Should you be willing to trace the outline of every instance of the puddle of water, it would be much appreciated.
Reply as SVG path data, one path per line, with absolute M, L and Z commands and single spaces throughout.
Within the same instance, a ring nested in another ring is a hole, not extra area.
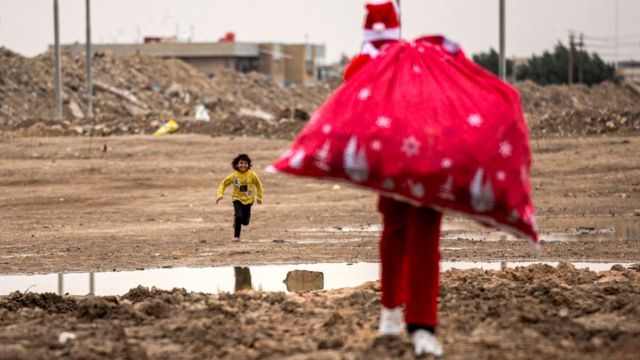
M 7 259 L 27 257 L 31 257 L 38 256 L 38 254 L 34 254 L 27 253 L 23 254 L 7 255 L 0 255 L 0 259 Z
M 379 234 L 382 230 L 382 224 L 370 224 L 365 226 L 336 226 L 324 228 L 303 228 L 292 230 L 293 232 L 310 233 L 372 233 Z M 469 223 L 457 221 L 444 221 L 442 227 L 442 231 L 447 231 L 464 230 L 468 231 L 470 227 Z
M 305 233 L 360 233 L 362 232 L 377 233 L 381 232 L 381 224 L 370 224 L 365 226 L 335 226 L 324 228 L 303 228 L 291 230 L 292 232 Z
M 365 241 L 365 238 L 357 238 L 335 239 L 328 239 L 325 238 L 321 239 L 311 239 L 289 240 L 286 241 L 289 242 L 299 244 L 330 244 L 334 243 L 338 244 L 347 243 L 353 243 Z
M 130 289 L 139 285 L 167 290 L 174 288 L 183 288 L 188 291 L 212 293 L 251 289 L 269 291 L 288 291 L 327 290 L 358 286 L 368 281 L 379 280 L 379 263 L 325 263 L 319 264 L 275 265 L 243 267 L 177 268 L 114 272 L 54 274 L 38 275 L 10 275 L 0 276 L 0 295 L 6 295 L 14 291 L 46 292 L 67 293 L 74 295 L 87 295 L 94 289 L 93 293 L 100 296 L 125 294 Z M 555 267 L 559 262 L 506 262 L 441 262 L 441 272 L 453 269 L 474 269 L 497 270 L 507 267 L 527 266 L 533 264 L 547 264 Z M 578 262 L 573 264 L 578 268 L 587 268 L 593 271 L 609 270 L 615 263 L 594 263 Z M 627 267 L 632 263 L 618 263 Z
M 566 231 L 544 232 L 540 234 L 541 241 L 551 242 L 585 240 L 629 240 L 636 241 L 640 240 L 640 221 L 634 221 L 627 219 L 604 219 L 598 218 L 585 220 L 563 220 L 563 224 L 568 225 Z M 442 228 L 443 240 L 493 241 L 521 241 L 517 237 L 502 231 L 491 230 L 469 222 L 451 221 L 445 221 Z M 381 224 L 371 224 L 364 226 L 338 226 L 323 228 L 300 228 L 292 231 L 304 236 L 319 236 L 340 233 L 359 234 L 363 236 L 378 236 L 382 229 Z M 323 242 L 323 240 L 310 240 L 310 242 Z M 582 221 L 590 225 L 581 225 Z
M 637 219 L 621 218 L 591 218 L 586 220 L 578 219 L 555 219 L 549 222 L 548 226 L 564 228 L 569 230 L 544 233 L 541 234 L 541 239 L 550 242 L 584 240 L 619 240 L 640 241 L 640 223 Z

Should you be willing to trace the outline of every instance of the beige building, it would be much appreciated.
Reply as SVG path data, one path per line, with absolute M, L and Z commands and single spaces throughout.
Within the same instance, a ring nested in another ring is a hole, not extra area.
M 96 53 L 109 51 L 124 57 L 142 53 L 164 58 L 177 58 L 190 64 L 207 74 L 213 74 L 221 69 L 233 69 L 243 73 L 256 71 L 269 76 L 274 83 L 284 86 L 294 85 L 307 86 L 312 85 L 318 81 L 319 72 L 318 68 L 324 61 L 325 45 L 300 44 L 256 43 L 231 42 L 200 43 L 156 42 L 141 44 L 92 44 L 92 51 Z M 74 44 L 61 46 L 62 52 L 79 53 L 85 53 L 85 44 Z
M 617 63 L 617 71 L 618 75 L 623 77 L 626 80 L 635 82 L 640 83 L 640 61 L 628 60 L 630 61 L 621 61 Z

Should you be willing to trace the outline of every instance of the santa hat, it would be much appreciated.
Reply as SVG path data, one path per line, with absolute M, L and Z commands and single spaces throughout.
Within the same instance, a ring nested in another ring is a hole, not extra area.
M 370 42 L 385 40 L 396 40 L 400 39 L 400 19 L 399 8 L 396 0 L 372 0 L 367 2 L 366 7 L 367 12 L 364 25 L 364 42 Z

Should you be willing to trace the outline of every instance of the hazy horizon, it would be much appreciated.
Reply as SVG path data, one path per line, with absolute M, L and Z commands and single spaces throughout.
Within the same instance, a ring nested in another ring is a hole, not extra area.
M 180 2 L 172 0 L 92 0 L 92 43 L 123 43 L 140 42 L 144 36 L 176 36 L 196 42 L 216 41 L 227 32 L 235 32 L 237 42 L 272 42 L 325 44 L 328 63 L 338 60 L 342 54 L 353 55 L 358 51 L 361 43 L 361 25 L 364 13 L 364 0 L 274 0 L 270 2 L 258 0 L 188 0 Z M 590 52 L 597 52 L 607 61 L 615 60 L 615 0 L 506 0 L 506 56 L 526 57 L 552 49 L 559 40 L 567 44 L 570 30 L 585 34 L 585 49 Z M 467 53 L 471 54 L 498 48 L 498 0 L 402 0 L 403 37 L 410 39 L 426 34 L 444 34 L 460 42 Z M 26 56 L 33 56 L 43 52 L 53 43 L 53 0 L 24 0 L 20 1 L 0 0 L 0 45 Z M 618 60 L 640 59 L 640 0 L 618 0 Z M 60 40 L 64 44 L 85 42 L 85 0 L 60 0 Z

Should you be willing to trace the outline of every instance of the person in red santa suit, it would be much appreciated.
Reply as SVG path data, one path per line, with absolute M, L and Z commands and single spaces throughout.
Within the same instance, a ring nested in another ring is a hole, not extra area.
M 416 355 L 427 354 L 443 356 L 443 349 L 435 336 L 437 323 L 437 304 L 439 285 L 439 270 L 440 252 L 439 247 L 442 213 L 429 207 L 419 207 L 385 196 L 379 196 L 378 209 L 382 213 L 383 229 L 380 242 L 382 302 L 379 327 L 380 335 L 399 335 L 406 329 L 411 336 Z M 400 40 L 400 24 L 399 7 L 395 0 L 381 0 L 366 3 L 366 15 L 364 25 L 364 44 L 360 53 L 345 68 L 344 77 L 346 82 L 381 51 L 385 45 Z

